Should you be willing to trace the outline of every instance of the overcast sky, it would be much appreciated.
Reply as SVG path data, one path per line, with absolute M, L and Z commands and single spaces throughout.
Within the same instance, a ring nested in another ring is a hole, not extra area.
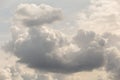
M 9 0 L 0 1 L 0 47 L 1 45 L 0 52 L 0 80 L 119 80 L 120 70 L 120 14 L 119 9 L 120 11 L 120 0 Z

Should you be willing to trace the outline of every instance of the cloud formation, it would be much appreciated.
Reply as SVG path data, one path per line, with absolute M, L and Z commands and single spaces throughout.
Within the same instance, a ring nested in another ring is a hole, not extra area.
M 107 50 L 106 55 L 107 53 L 106 58 L 106 63 L 105 67 L 106 71 L 110 74 L 110 79 L 113 80 L 119 80 L 120 76 L 119 78 L 120 72 L 120 64 L 119 66 L 120 62 L 120 41 L 119 43 L 120 39 L 120 35 L 118 36 L 119 35 L 115 35 L 109 34 L 108 33 L 104 35 L 105 39 L 107 36 L 108 40 L 108 44 L 109 43 L 106 47 L 108 47 Z
M 0 69 L 0 80 L 42 80 L 40 79 L 45 80 L 54 80 L 54 78 L 51 74 L 43 73 L 42 74 L 30 69 L 25 67 L 26 66 L 20 65 L 15 65 L 13 66 L 7 66 L 3 68 Z
M 38 5 L 33 4 L 29 5 L 30 4 L 22 4 L 20 5 L 19 5 L 16 11 L 14 22 L 16 23 L 20 23 L 26 26 L 32 27 L 36 26 L 40 26 L 40 25 L 52 23 L 58 20 L 61 20 L 62 18 L 62 13 L 60 9 L 51 7 L 51 6 L 43 4 L 36 6 Z
M 108 32 L 112 33 L 119 34 L 120 30 L 119 25 L 120 27 L 120 11 L 119 13 L 120 5 L 119 6 L 120 1 L 118 0 L 91 0 L 91 5 L 87 8 L 89 9 L 82 11 L 84 12 L 80 12 L 78 20 L 78 24 L 80 27 L 80 29 L 89 30 L 95 31 L 97 33 L 101 33 Z
M 109 5 L 105 7 L 105 4 L 109 4 L 109 1 L 98 0 L 98 3 L 94 0 L 93 1 L 92 6 L 90 6 L 90 10 L 87 11 L 92 14 L 90 14 L 82 13 L 81 24 L 82 22 L 81 26 L 86 26 L 91 29 L 87 31 L 82 28 L 76 32 L 74 36 L 69 36 L 61 32 L 50 27 L 48 26 L 52 23 L 56 21 L 61 19 L 61 10 L 47 5 L 23 4 L 19 6 L 18 7 L 16 11 L 13 25 L 12 30 L 12 40 L 5 46 L 5 50 L 11 52 L 19 58 L 19 62 L 23 63 L 32 68 L 42 71 L 57 73 L 74 73 L 82 71 L 89 71 L 103 67 L 104 67 L 107 72 L 111 74 L 111 79 L 118 80 L 119 80 L 119 74 L 120 74 L 119 70 L 120 68 L 118 64 L 120 63 L 120 59 L 118 56 L 120 52 L 120 36 L 112 33 L 108 33 L 114 28 L 118 28 L 119 24 L 119 16 L 117 19 L 118 14 L 113 13 L 115 12 L 109 12 L 112 10 L 107 10 L 103 13 L 104 9 L 109 8 L 109 9 L 113 8 Z M 98 34 L 98 30 L 102 28 L 102 30 L 105 26 L 105 30 L 100 34 Z M 109 0 L 112 2 L 114 2 L 112 6 L 117 5 L 117 1 Z M 94 29 L 96 30 L 88 31 L 95 27 L 98 26 Z M 115 17 L 115 19 L 111 19 L 111 15 Z
M 78 31 L 78 32 L 74 38 L 69 38 L 68 36 L 61 32 L 57 30 L 42 25 L 48 23 L 48 21 L 46 21 L 46 19 L 51 21 L 52 23 L 54 17 L 51 13 L 55 15 L 59 14 L 55 12 L 57 11 L 57 10 L 49 6 L 45 10 L 46 6 L 40 5 L 41 6 L 45 7 L 45 8 L 41 8 L 44 10 L 39 9 L 39 6 L 31 4 L 25 4 L 23 5 L 18 7 L 16 14 L 23 14 L 25 18 L 28 17 L 28 21 L 31 20 L 32 19 L 33 21 L 35 16 L 39 16 L 38 14 L 38 12 L 42 14 L 41 17 L 39 17 L 39 19 L 44 21 L 44 23 L 39 22 L 39 27 L 37 23 L 36 23 L 33 25 L 27 25 L 22 23 L 17 24 L 15 23 L 13 28 L 12 26 L 12 38 L 13 36 L 12 42 L 11 40 L 6 48 L 6 50 L 10 51 L 15 54 L 18 58 L 20 58 L 19 62 L 25 63 L 30 67 L 46 71 L 61 73 L 72 73 L 87 70 L 89 71 L 100 67 L 104 64 L 104 47 L 105 43 L 104 39 L 95 33 L 93 32 L 85 32 L 81 30 Z M 24 22 L 24 18 L 20 19 L 17 19 L 21 22 Z M 16 17 L 19 18 L 21 18 L 22 17 L 15 16 L 15 20 L 16 20 Z M 34 13 L 29 13 L 33 11 L 31 10 L 35 10 Z M 49 15 L 49 8 L 51 8 L 50 10 L 50 14 Z M 48 10 L 48 13 L 45 12 Z M 21 24 L 23 25 L 21 28 Z M 31 9 L 34 8 L 35 6 L 35 9 Z M 32 27 L 35 26 L 37 27 Z M 52 8 L 52 12 L 51 11 Z
M 120 51 L 120 41 L 119 43 L 120 39 L 120 27 L 119 29 L 120 23 L 120 11 L 119 13 L 120 5 L 119 6 L 120 1 L 118 0 L 91 0 L 91 4 L 87 10 L 85 10 L 79 14 L 79 18 L 78 23 L 80 27 L 80 29 L 83 29 L 89 31 L 95 31 L 93 32 L 101 34 L 101 36 L 105 41 L 106 42 L 105 49 L 106 49 L 105 56 L 105 65 L 104 67 L 106 71 L 110 74 L 110 79 L 113 80 L 119 80 L 120 70 L 119 72 L 120 66 L 119 68 L 120 60 L 120 56 L 119 58 L 120 54 L 119 55 Z M 85 39 L 84 42 L 81 43 L 86 43 L 86 41 Z M 88 36 L 87 38 L 89 38 Z

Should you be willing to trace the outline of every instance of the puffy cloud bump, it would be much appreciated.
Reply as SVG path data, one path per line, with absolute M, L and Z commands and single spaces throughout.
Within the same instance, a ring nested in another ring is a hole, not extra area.
M 19 5 L 17 10 L 16 11 L 14 22 L 18 24 L 22 24 L 28 27 L 29 25 L 29 27 L 38 26 L 45 24 L 48 24 L 54 22 L 58 20 L 61 20 L 62 18 L 62 13 L 60 9 L 51 7 L 51 6 L 43 4 L 36 6 L 38 5 L 33 4 L 29 5 L 30 4 L 22 4 L 20 5 Z

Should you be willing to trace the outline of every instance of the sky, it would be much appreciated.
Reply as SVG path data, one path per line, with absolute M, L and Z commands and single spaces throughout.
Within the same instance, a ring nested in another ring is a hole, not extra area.
M 5 0 L 0 2 L 0 55 L 0 80 L 119 80 L 120 70 L 120 14 L 119 9 L 120 11 L 120 0 L 9 0 Z

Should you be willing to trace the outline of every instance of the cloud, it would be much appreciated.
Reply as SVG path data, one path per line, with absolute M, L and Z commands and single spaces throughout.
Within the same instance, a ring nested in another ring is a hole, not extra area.
M 26 4 L 23 4 L 19 5 L 16 11 L 15 17 L 14 21 L 16 25 L 17 24 L 21 23 L 26 26 L 28 27 L 39 26 L 45 24 L 53 23 L 54 22 L 62 19 L 62 14 L 61 9 L 51 7 L 51 6 L 43 4 L 39 5 L 31 4 L 32 5 Z
M 120 4 L 119 0 L 91 0 L 91 4 L 88 8 L 88 9 L 81 12 L 80 13 L 78 17 L 78 24 L 80 27 L 80 29 L 89 30 L 95 31 L 97 33 L 101 33 L 108 32 L 112 33 L 119 34 L 120 30 L 119 25 L 120 27 L 120 13 L 119 11 L 120 7 L 119 2 Z
M 35 16 L 40 16 L 37 14 L 41 13 L 41 17 L 39 17 L 39 19 L 44 21 L 44 23 L 42 23 L 40 22 L 39 26 L 36 22 L 34 25 L 27 25 L 22 23 L 17 24 L 14 24 L 13 28 L 12 26 L 12 39 L 5 48 L 6 48 L 6 51 L 10 51 L 13 53 L 20 59 L 19 62 L 24 63 L 30 67 L 41 70 L 50 72 L 61 73 L 72 73 L 82 71 L 88 71 L 99 68 L 100 67 L 104 64 L 104 47 L 105 43 L 104 39 L 101 38 L 103 37 L 96 37 L 100 35 L 95 34 L 97 33 L 91 32 L 85 32 L 81 30 L 79 31 L 78 32 L 74 38 L 70 38 L 66 35 L 63 33 L 59 31 L 43 25 L 44 24 L 48 23 L 48 21 L 46 20 L 55 21 L 51 19 L 55 17 L 52 14 L 56 15 L 56 11 L 60 10 L 59 9 L 55 9 L 51 7 L 46 5 L 42 5 L 38 6 L 33 4 L 23 4 L 18 7 L 16 14 L 22 14 L 21 20 L 19 21 L 23 22 L 25 22 L 24 21 L 23 17 L 28 19 L 28 21 L 32 19 L 33 21 Z M 18 18 L 18 16 L 15 16 L 15 19 Z M 42 11 L 41 9 L 42 6 Z M 22 28 L 21 25 L 21 24 L 22 24 Z M 37 27 L 32 27 L 35 26 Z M 22 5 L 22 9 L 21 7 Z M 39 8 L 40 6 L 40 10 Z M 50 9 L 50 13 L 49 11 Z
M 120 1 L 118 0 L 91 0 L 91 4 L 88 9 L 85 10 L 81 12 L 80 13 L 78 17 L 79 17 L 78 21 L 78 25 L 80 26 L 79 28 L 84 30 L 87 31 L 93 31 L 93 32 L 101 34 L 102 37 L 105 41 L 106 42 L 105 47 L 105 62 L 104 67 L 107 73 L 109 73 L 109 76 L 110 80 L 119 80 L 120 76 L 119 78 L 120 72 L 120 65 L 119 67 L 120 61 L 120 56 L 119 58 L 120 54 L 119 55 L 120 51 L 120 27 L 119 29 L 120 23 L 119 24 L 120 20 L 120 11 L 119 13 L 120 5 L 119 6 Z M 90 38 L 89 37 L 88 35 L 84 41 L 82 38 L 80 40 L 83 40 L 83 42 L 81 42 L 79 46 L 83 45 L 85 42 L 87 47 L 88 45 L 89 40 L 87 39 L 90 39 L 91 37 L 91 40 L 92 40 L 95 34 L 90 32 L 91 36 Z M 82 37 L 84 34 L 77 37 L 76 38 Z M 78 42 L 77 43 L 79 44 L 79 39 Z
M 3 80 L 12 80 L 10 76 L 8 76 L 12 74 L 9 73 L 9 70 L 3 70 L 5 69 L 1 70 L 0 71 L 0 79 Z
M 119 56 L 120 51 L 116 48 L 109 48 L 108 50 L 108 54 L 106 58 L 107 60 L 105 68 L 108 73 L 110 74 L 109 77 L 111 80 L 119 80 L 120 76 L 119 78 L 120 72 L 120 64 L 119 66 L 120 62 L 120 54 Z
M 86 46 L 85 42 L 83 45 L 75 43 L 71 43 L 73 42 L 69 40 L 69 38 L 62 33 L 58 31 L 51 29 L 47 28 L 49 27 L 44 27 L 36 28 L 30 28 L 27 33 L 29 33 L 25 35 L 25 33 L 19 34 L 13 38 L 13 41 L 10 42 L 11 45 L 9 45 L 5 48 L 9 51 L 13 52 L 16 56 L 20 58 L 19 62 L 25 63 L 30 67 L 31 67 L 42 70 L 53 72 L 71 73 L 85 70 L 92 70 L 92 69 L 101 67 L 104 63 L 104 40 L 97 38 L 97 36 L 96 34 L 94 38 L 93 36 L 93 40 L 88 38 L 88 46 Z M 88 34 L 85 35 L 84 34 L 82 40 L 79 39 L 79 43 L 83 43 L 82 41 L 86 40 L 86 36 L 92 36 Z M 83 33 L 79 31 L 79 34 L 76 35 L 76 39 L 77 38 L 78 38 L 77 36 L 82 35 L 84 32 Z M 77 42 L 77 40 L 74 41 Z M 82 46 L 77 46 L 80 45 Z
M 18 64 L 11 66 L 7 66 L 3 68 L 0 68 L 0 80 L 42 80 L 40 79 L 45 80 L 54 80 L 54 77 L 50 74 L 46 73 L 42 73 L 42 74 L 28 68 L 22 65 Z
M 115 80 L 119 80 L 120 76 L 119 78 L 120 72 L 120 64 L 119 66 L 120 62 L 120 44 L 119 39 L 120 41 L 120 35 L 116 35 L 108 34 L 108 33 L 104 35 L 105 38 L 105 35 L 108 39 L 107 43 L 108 41 L 109 44 L 105 47 L 107 47 L 106 54 L 107 54 L 106 57 L 106 62 L 105 67 L 106 71 L 110 74 L 109 77 L 110 75 L 110 79 Z
M 113 1 L 113 0 L 108 1 L 98 0 L 98 3 L 94 0 L 93 0 L 92 4 L 89 9 L 87 13 L 85 12 L 81 13 L 82 17 L 80 16 L 81 20 L 80 21 L 81 26 L 83 26 L 80 30 L 76 31 L 75 35 L 73 36 L 69 36 L 64 33 L 49 27 L 49 25 L 55 21 L 61 19 L 61 10 L 47 5 L 43 5 L 25 4 L 20 5 L 16 11 L 13 26 L 11 30 L 12 32 L 12 40 L 3 48 L 7 51 L 11 52 L 20 59 L 17 61 L 26 64 L 28 67 L 33 68 L 36 70 L 55 73 L 63 73 L 61 74 L 70 73 L 75 73 L 83 71 L 91 71 L 95 69 L 102 68 L 104 68 L 106 72 L 110 73 L 111 77 L 111 79 L 116 80 L 120 79 L 119 78 L 119 66 L 118 64 L 120 63 L 119 59 L 120 59 L 118 56 L 120 51 L 120 45 L 119 41 L 120 39 L 119 35 L 116 35 L 117 31 L 116 33 L 112 32 L 111 33 L 111 29 L 116 31 L 119 25 L 119 16 L 117 19 L 117 17 L 119 13 L 117 10 L 112 8 L 111 6 L 115 6 L 118 7 L 118 5 L 117 1 Z M 109 5 L 109 2 L 115 2 L 111 4 L 113 5 Z M 99 33 L 99 29 L 101 32 L 103 29 L 103 32 Z M 45 24 L 50 24 L 48 25 L 46 26 Z M 104 10 L 107 9 L 108 7 L 108 10 Z M 116 10 L 113 12 L 111 11 Z M 87 14 L 90 13 L 89 15 Z M 113 18 L 114 15 L 114 20 Z

